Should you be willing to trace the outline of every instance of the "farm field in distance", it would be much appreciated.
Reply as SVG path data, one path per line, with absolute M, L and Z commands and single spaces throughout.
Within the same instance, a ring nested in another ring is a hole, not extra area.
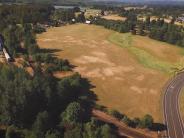
M 151 114 L 156 121 L 162 122 L 162 91 L 165 84 L 168 80 L 173 71 L 172 68 L 178 67 L 183 59 L 182 53 L 183 49 L 150 39 L 146 37 L 137 36 L 133 36 L 129 34 L 121 34 L 98 26 L 81 24 L 73 25 L 49 29 L 44 33 L 37 36 L 39 46 L 42 48 L 55 49 L 59 49 L 55 53 L 58 57 L 67 59 L 75 66 L 74 70 L 78 72 L 88 79 L 95 88 L 92 89 L 97 96 L 98 100 L 97 103 L 112 109 L 115 109 L 131 117 L 142 117 L 146 114 Z
M 103 16 L 102 18 L 110 20 L 116 20 L 125 21 L 126 19 L 126 17 L 122 17 L 118 15 L 114 14 L 110 14 L 112 15 Z

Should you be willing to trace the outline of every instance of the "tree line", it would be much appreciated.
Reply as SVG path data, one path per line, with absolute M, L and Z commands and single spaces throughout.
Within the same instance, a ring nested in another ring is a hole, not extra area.
M 118 21 L 110 20 L 99 18 L 94 19 L 93 23 L 97 25 L 99 25 L 104 26 L 104 27 L 121 33 L 132 32 L 132 34 L 145 35 L 149 36 L 150 38 L 165 42 L 183 47 L 184 47 L 184 27 L 180 26 L 174 24 L 174 20 L 169 23 L 164 22 L 164 19 L 152 20 L 151 22 L 150 16 L 147 17 L 145 21 L 138 21 L 136 15 L 132 13 L 129 13 L 126 17 L 128 18 L 124 21 Z
M 127 22 L 117 21 L 104 19 L 102 18 L 95 18 L 97 19 L 93 21 L 93 24 L 100 25 L 100 26 L 104 26 L 105 28 L 113 30 L 118 32 L 123 33 L 130 32 L 128 31 L 132 28 L 132 24 L 130 24 Z

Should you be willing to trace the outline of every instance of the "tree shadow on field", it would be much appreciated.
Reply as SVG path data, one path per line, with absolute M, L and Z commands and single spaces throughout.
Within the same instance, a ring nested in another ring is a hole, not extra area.
M 97 100 L 97 95 L 91 90 L 97 87 L 93 85 L 92 85 L 90 80 L 86 78 L 82 78 L 81 82 L 82 86 L 82 90 L 80 94 L 82 96 L 79 98 L 87 100 L 90 104 L 90 107 L 94 107 L 95 104 L 98 99 Z
M 83 119 L 87 122 L 88 122 L 92 115 L 91 112 L 92 114 L 92 109 L 97 108 L 96 101 L 98 101 L 99 100 L 97 96 L 94 92 L 93 89 L 97 87 L 93 85 L 92 85 L 90 80 L 86 78 L 82 78 L 82 85 L 83 89 L 80 94 L 82 96 L 80 96 L 82 103 L 81 101 L 81 105 L 85 108 L 83 109 L 87 109 L 85 113 L 86 113 L 84 117 L 83 115 Z M 104 121 L 96 119 L 98 120 L 98 125 L 101 125 L 108 124 L 112 130 L 112 133 L 119 138 L 128 138 L 128 137 L 120 135 L 118 127 L 111 123 L 104 122 Z M 103 109 L 105 112 L 107 109 L 108 108 L 104 106 L 98 105 L 101 111 Z
M 159 123 L 153 123 L 153 125 L 150 129 L 150 130 L 155 131 L 162 131 L 167 130 L 167 129 L 166 125 Z
M 95 86 L 91 84 L 91 81 L 86 78 L 82 78 L 81 82 L 82 86 L 82 90 L 80 92 L 80 97 L 79 97 L 81 104 L 84 108 L 85 110 L 86 108 L 86 115 L 84 116 L 84 120 L 88 121 L 87 120 L 91 117 L 92 110 L 96 104 L 97 99 L 98 101 L 97 96 L 92 89 L 96 88 Z
M 55 52 L 59 52 L 63 50 L 59 49 L 39 49 L 40 54 L 41 53 L 54 54 Z

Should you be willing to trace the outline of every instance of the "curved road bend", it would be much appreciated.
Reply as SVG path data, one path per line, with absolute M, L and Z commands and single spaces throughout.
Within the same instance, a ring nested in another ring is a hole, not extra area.
M 184 73 L 180 73 L 170 81 L 165 90 L 164 100 L 163 103 L 164 109 L 164 113 L 165 123 L 167 127 L 167 132 L 168 138 L 184 138 L 184 127 L 183 120 L 182 120 L 179 108 L 179 95 L 181 91 L 181 90 L 184 86 Z

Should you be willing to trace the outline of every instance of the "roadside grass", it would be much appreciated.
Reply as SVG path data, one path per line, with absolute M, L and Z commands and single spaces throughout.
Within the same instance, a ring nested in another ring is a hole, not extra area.
M 118 45 L 123 48 L 127 48 L 131 54 L 132 53 L 135 56 L 139 63 L 143 65 L 145 67 L 153 69 L 167 73 L 172 73 L 172 68 L 173 68 L 178 65 L 175 65 L 168 62 L 164 61 L 161 60 L 156 57 L 153 56 L 149 53 L 144 50 L 133 46 L 132 43 L 132 35 L 129 33 L 123 34 L 117 33 L 113 33 L 115 34 L 110 35 L 108 39 L 109 39 L 109 41 L 117 45 Z

